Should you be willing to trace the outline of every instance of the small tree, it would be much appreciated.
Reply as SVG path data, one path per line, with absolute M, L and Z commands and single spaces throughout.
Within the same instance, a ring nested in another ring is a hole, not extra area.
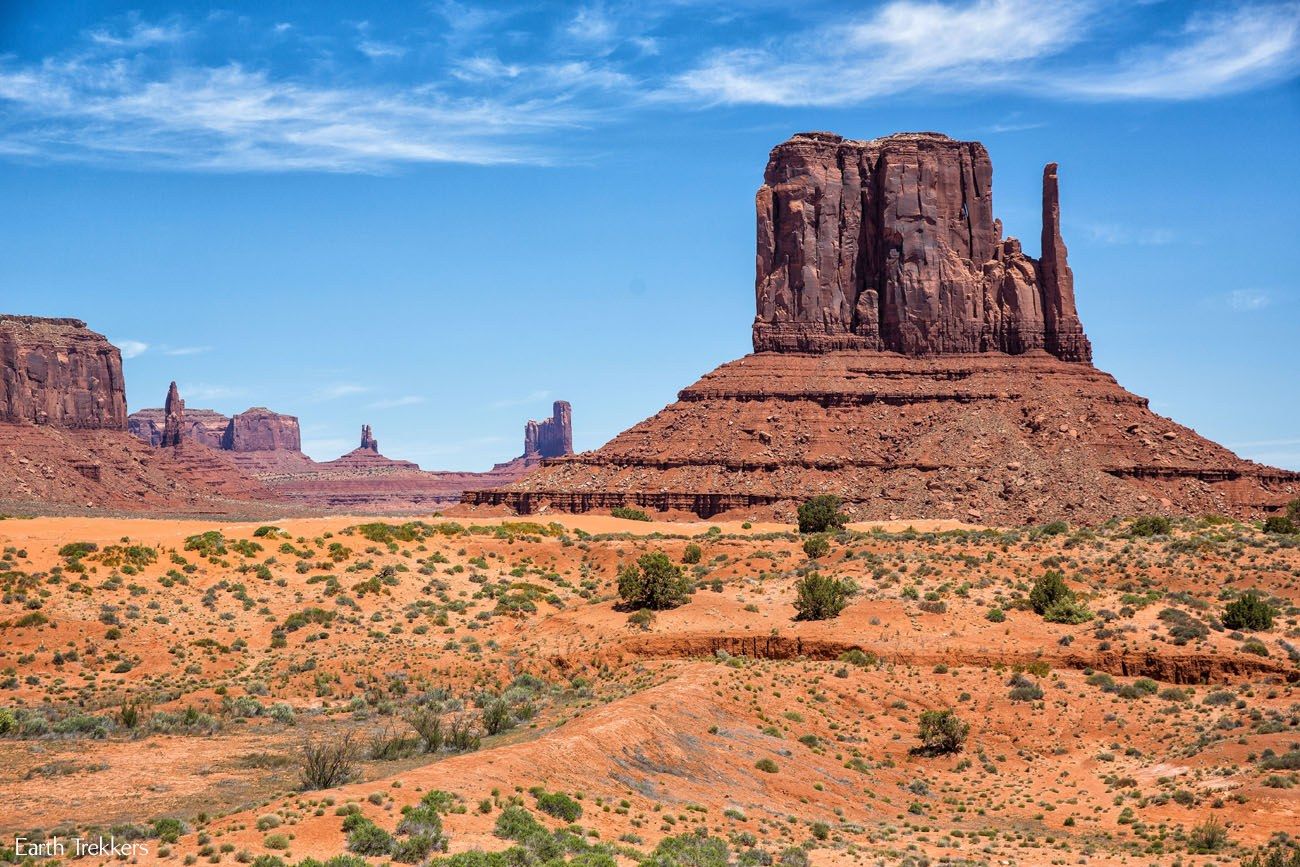
M 797 620 L 825 620 L 838 617 L 858 588 L 851 581 L 823 575 L 816 572 L 811 572 L 796 583 L 796 598 Z
M 1056 604 L 1071 597 L 1071 593 L 1064 581 L 1061 572 L 1054 570 L 1048 570 L 1045 574 L 1036 580 L 1029 594 L 1030 605 L 1037 614 L 1043 615 Z
M 683 604 L 689 599 L 691 588 L 690 581 L 676 565 L 663 552 L 651 552 L 640 557 L 636 564 L 628 564 L 620 570 L 618 577 L 618 592 L 626 605 L 633 608 L 647 608 L 653 610 L 665 610 Z
M 1267 518 L 1263 525 L 1263 532 L 1270 534 L 1289 535 L 1293 535 L 1300 532 L 1300 528 L 1290 517 L 1275 515 Z
M 483 726 L 488 735 L 494 735 L 511 727 L 512 722 L 509 706 L 503 697 L 491 697 L 484 705 L 482 715 Z
M 1259 631 L 1271 629 L 1276 611 L 1254 591 L 1249 591 L 1241 595 L 1226 606 L 1222 618 L 1223 625 L 1229 629 L 1251 631 Z
M 411 712 L 406 718 L 408 723 L 420 738 L 424 753 L 435 753 L 442 749 L 444 741 L 443 717 L 430 708 L 422 707 Z
M 825 535 L 819 534 L 811 536 L 805 540 L 802 547 L 807 556 L 814 559 L 824 556 L 830 551 L 830 544 Z
M 1300 526 L 1300 497 L 1291 501 L 1286 508 L 1286 516 L 1296 525 Z
M 798 507 L 798 524 L 800 533 L 823 533 L 845 527 L 846 516 L 839 511 L 841 501 L 838 496 L 827 494 L 813 497 Z
M 939 755 L 959 752 L 963 747 L 971 726 L 964 722 L 950 709 L 924 711 L 921 715 L 919 726 L 919 737 L 923 744 L 922 751 Z
M 305 789 L 319 789 L 332 788 L 350 781 L 354 775 L 358 749 L 355 744 L 352 732 L 335 739 L 329 739 L 324 737 L 304 740 L 300 749 L 299 760 L 302 784 Z
M 682 558 L 682 562 L 688 564 L 694 564 L 699 563 L 702 557 L 702 549 L 698 544 L 690 543 L 684 549 Z

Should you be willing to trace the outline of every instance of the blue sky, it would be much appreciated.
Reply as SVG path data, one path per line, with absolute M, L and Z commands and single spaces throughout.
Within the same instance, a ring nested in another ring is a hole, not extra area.
M 124 349 L 130 407 L 157 406 L 174 377 L 190 405 L 234 412 L 258 404 L 300 416 L 307 452 L 328 459 L 354 446 L 362 422 L 373 424 L 384 453 L 435 468 L 481 469 L 520 452 L 524 419 L 547 415 L 553 398 L 573 401 L 576 446 L 590 449 L 663 406 L 703 372 L 747 352 L 753 307 L 753 200 L 769 148 L 798 130 L 823 129 L 862 139 L 910 129 L 983 140 L 993 155 L 995 213 L 1036 254 L 1042 164 L 1061 163 L 1063 221 L 1082 315 L 1100 366 L 1165 413 L 1250 457 L 1299 470 L 1300 182 L 1294 143 L 1300 139 L 1300 6 L 1293 2 L 1221 3 L 983 0 L 869 3 L 337 3 L 6 3 L 0 6 L 0 282 L 5 312 L 80 316 Z

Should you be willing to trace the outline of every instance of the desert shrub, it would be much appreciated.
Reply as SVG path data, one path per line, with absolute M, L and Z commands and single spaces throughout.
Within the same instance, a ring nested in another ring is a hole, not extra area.
M 618 573 L 618 593 L 628 607 L 664 610 L 683 604 L 689 599 L 691 587 L 689 579 L 684 575 L 680 567 L 676 565 L 662 552 L 652 552 L 641 556 L 636 564 L 628 564 Z
M 664 837 L 649 856 L 641 862 L 641 867 L 728 867 L 730 860 L 728 847 L 725 841 L 701 832 L 694 832 L 671 837 Z
M 1217 817 L 1212 817 L 1193 828 L 1188 835 L 1188 847 L 1190 851 L 1197 853 L 1211 853 L 1219 851 L 1226 843 L 1228 838 L 1226 830 Z
M 1295 524 L 1300 525 L 1300 497 L 1289 502 L 1286 508 L 1286 516 Z
M 1048 622 L 1070 624 L 1077 624 L 1085 622 L 1093 618 L 1093 613 L 1071 595 L 1054 603 L 1043 613 L 1044 620 Z
M 932 754 L 946 754 L 960 752 L 969 733 L 969 724 L 964 722 L 950 709 L 924 711 L 921 715 L 918 735 L 922 743 L 922 751 Z
M 648 514 L 642 510 L 631 507 L 623 506 L 619 506 L 611 509 L 611 516 L 617 518 L 631 520 L 648 522 L 651 520 Z
M 1160 535 L 1168 535 L 1172 529 L 1172 523 L 1168 517 L 1161 515 L 1146 515 L 1135 518 L 1128 528 L 1128 535 L 1136 537 L 1150 537 Z
M 417 734 L 420 739 L 422 748 L 425 753 L 435 753 L 442 749 L 445 737 L 442 716 L 430 708 L 422 707 L 414 710 L 406 716 L 406 721 Z
M 1012 688 L 1009 694 L 1010 701 L 1037 701 L 1042 699 L 1044 695 L 1043 691 L 1038 684 L 1021 674 L 1015 674 L 1009 684 Z
M 381 544 L 390 544 L 398 542 L 410 542 L 424 539 L 434 532 L 434 528 L 422 521 L 413 521 L 397 525 L 380 522 L 375 522 L 357 525 L 351 529 L 369 541 Z
M 259 527 L 254 531 L 253 536 L 259 538 L 274 537 L 278 536 L 283 532 L 278 527 L 270 525 L 264 525 Z
M 1291 535 L 1300 533 L 1300 526 L 1288 516 L 1270 516 L 1265 521 L 1263 525 L 1263 532 L 1270 534 Z
M 344 828 L 347 832 L 347 848 L 358 855 L 371 856 L 387 855 L 393 850 L 395 841 L 392 835 L 358 813 L 350 815 L 345 819 Z
M 796 582 L 796 600 L 797 620 L 824 620 L 833 618 L 839 615 L 856 592 L 856 585 L 851 581 L 830 576 L 825 576 L 813 571 Z
M 506 730 L 512 726 L 513 722 L 509 706 L 502 697 L 491 697 L 484 705 L 482 712 L 482 718 L 484 729 L 488 735 L 494 735 Z
M 834 495 L 827 494 L 815 496 L 799 506 L 797 511 L 799 532 L 804 534 L 811 533 L 823 533 L 843 528 L 847 517 L 839 511 L 841 499 Z
M 72 542 L 61 546 L 58 551 L 58 555 L 66 559 L 77 559 L 98 550 L 98 545 L 93 542 Z
M 542 792 L 537 795 L 537 806 L 539 810 L 557 818 L 570 822 L 575 821 L 582 816 L 583 812 L 582 806 L 568 795 L 562 792 Z
M 1056 520 L 1042 526 L 1038 529 L 1038 535 L 1043 536 L 1051 536 L 1063 534 L 1069 532 L 1069 526 L 1067 522 L 1063 520 Z
M 838 658 L 839 661 L 865 668 L 876 664 L 877 658 L 872 654 L 868 654 L 856 648 L 842 652 Z
M 694 564 L 699 563 L 702 557 L 702 549 L 698 544 L 690 543 L 685 547 L 682 558 L 682 562 L 686 564 Z
M 769 758 L 762 758 L 755 763 L 755 768 L 766 773 L 774 774 L 779 772 L 779 768 L 776 762 Z
M 1071 593 L 1064 581 L 1062 574 L 1055 570 L 1049 570 L 1036 580 L 1029 594 L 1029 603 L 1036 614 L 1043 615 L 1055 604 L 1070 597 Z
M 227 553 L 225 538 L 220 531 L 213 530 L 185 538 L 184 549 L 194 551 L 204 557 L 218 556 Z
M 986 619 L 995 623 L 1003 623 L 1006 619 L 1005 613 L 1001 608 L 993 607 L 986 612 Z
M 506 806 L 498 816 L 494 826 L 494 833 L 497 837 L 520 842 L 546 834 L 546 829 L 532 815 L 528 810 L 520 806 Z
M 830 550 L 830 543 L 824 534 L 817 534 L 811 536 L 804 541 L 803 546 L 803 550 L 808 557 L 815 559 L 826 555 Z
M 1300 848 L 1284 849 L 1280 846 L 1273 846 L 1266 851 L 1258 852 L 1242 861 L 1242 867 L 1300 867 Z
M 0 736 L 7 735 L 15 731 L 18 727 L 17 721 L 12 711 L 6 708 L 0 708 Z
M 356 769 L 357 749 L 352 733 L 348 733 L 333 739 L 323 737 L 303 740 L 299 752 L 299 760 L 303 789 L 322 789 L 335 787 L 352 780 Z
M 1251 631 L 1258 631 L 1271 629 L 1276 611 L 1254 591 L 1247 591 L 1226 606 L 1221 619 L 1224 626 L 1229 629 Z

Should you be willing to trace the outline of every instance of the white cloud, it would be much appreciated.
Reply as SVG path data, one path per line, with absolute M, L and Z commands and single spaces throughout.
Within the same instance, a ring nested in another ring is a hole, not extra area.
M 1181 30 L 1180 41 L 1169 45 L 1144 47 L 1113 65 L 1056 77 L 1052 85 L 1076 96 L 1092 98 L 1163 99 L 1194 99 L 1237 91 L 1274 80 L 1295 71 L 1300 61 L 1300 7 L 1295 2 L 1276 5 L 1246 5 L 1226 13 L 1194 15 Z
M 131 26 L 124 33 L 115 33 L 106 28 L 101 28 L 90 31 L 87 35 L 92 43 L 114 49 L 138 49 L 156 45 L 177 42 L 187 34 L 177 23 L 160 24 L 144 22 L 132 17 Z
M 371 40 L 363 40 L 358 45 L 358 50 L 373 60 L 402 58 L 407 52 L 407 48 L 398 45 Z
M 179 384 L 178 388 L 182 396 L 190 405 L 200 401 L 208 401 L 226 399 L 240 396 L 245 393 L 245 389 L 201 383 L 193 384 Z
M 187 347 L 163 347 L 159 350 L 165 355 L 170 356 L 187 356 L 205 353 L 211 351 L 211 347 L 207 346 L 191 346 Z
M 572 38 L 581 42 L 603 44 L 611 41 L 617 36 L 617 27 L 614 20 L 602 6 L 581 6 L 570 20 L 566 28 L 566 33 Z
M 425 402 L 425 397 L 414 395 L 408 395 L 395 398 L 377 400 L 367 405 L 368 408 L 382 409 L 395 408 L 407 406 L 417 405 Z
M 697 97 L 720 103 L 761 103 L 781 105 L 848 105 L 876 97 L 921 88 L 963 89 L 1012 81 L 1023 62 L 1054 54 L 1082 40 L 1087 33 L 1092 3 L 1068 0 L 1048 5 L 1022 0 L 978 0 L 958 4 L 905 0 L 894 0 L 863 20 L 837 23 L 762 47 L 725 50 L 678 79 L 678 87 Z
M 128 359 L 137 357 L 146 352 L 149 348 L 148 344 L 140 341 L 126 339 L 128 340 L 119 340 L 114 342 L 118 347 L 123 358 Z
M 1145 246 L 1161 246 L 1173 243 L 1176 237 L 1172 230 L 1158 227 L 1150 228 L 1136 228 L 1113 223 L 1093 223 L 1085 225 L 1084 229 L 1091 240 L 1101 244 L 1116 246 L 1128 245 Z
M 1266 291 L 1254 289 L 1238 289 L 1229 293 L 1226 298 L 1228 304 L 1233 310 L 1246 312 L 1260 310 L 1270 305 L 1272 298 Z
M 548 71 L 541 82 L 552 92 L 491 96 L 448 96 L 431 87 L 391 89 L 338 87 L 280 79 L 235 63 L 216 68 L 179 66 L 153 76 L 145 63 L 124 60 L 100 61 L 81 58 L 19 67 L 0 61 L 0 103 L 7 111 L 0 129 L 0 152 L 38 154 L 54 159 L 99 162 L 121 161 L 132 166 L 229 171 L 309 170 L 338 171 L 376 171 L 395 164 L 450 162 L 481 164 L 543 161 L 542 154 L 527 142 L 536 135 L 588 121 L 590 113 L 555 94 L 555 90 L 600 84 L 594 72 L 587 70 L 588 83 L 577 81 L 579 69 Z
M 1094 0 L 1065 0 L 1050 4 L 1019 0 L 967 0 L 957 3 L 928 0 L 893 0 L 865 19 L 829 25 L 764 44 L 720 51 L 680 76 L 664 96 L 703 99 L 708 102 L 839 106 L 920 89 L 936 91 L 1013 90 L 1066 99 L 1192 99 L 1232 92 L 1283 79 L 1300 67 L 1300 6 L 1292 2 L 1267 5 L 1245 5 L 1225 14 L 1192 16 L 1174 38 L 1107 59 L 1079 63 L 1066 55 L 1091 37 L 1093 28 L 1111 13 Z

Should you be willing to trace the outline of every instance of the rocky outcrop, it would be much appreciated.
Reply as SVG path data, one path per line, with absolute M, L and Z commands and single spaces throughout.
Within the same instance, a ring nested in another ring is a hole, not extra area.
M 1043 258 L 1028 258 L 991 216 L 991 167 L 984 147 L 934 134 L 911 134 L 855 143 L 830 134 L 805 134 L 774 149 L 758 199 L 756 353 L 723 365 L 679 393 L 677 401 L 592 452 L 547 459 L 517 483 L 465 494 L 467 504 L 507 507 L 521 513 L 602 510 L 624 505 L 707 517 L 724 512 L 793 519 L 797 504 L 816 494 L 837 494 L 853 517 L 869 520 L 942 518 L 1007 526 L 1062 519 L 1086 524 L 1138 513 L 1259 515 L 1300 494 L 1300 474 L 1255 464 L 1151 411 L 1147 402 L 1095 367 L 1074 303 L 1073 278 L 1061 237 L 1055 164 L 1043 172 Z
M 379 452 L 378 441 L 373 437 L 371 426 L 367 424 L 363 424 L 361 434 L 360 449 L 378 454 Z
M 0 315 L 0 421 L 32 424 L 70 429 L 99 429 L 122 430 L 126 428 L 126 399 L 120 352 L 102 335 L 88 329 L 85 322 L 77 319 Z
M 238 452 L 276 451 L 301 452 L 301 440 L 299 424 L 297 417 L 274 412 L 264 407 L 253 407 L 232 417 L 220 444 L 223 450 Z
M 756 316 L 753 328 L 754 351 L 811 352 L 858 349 L 921 355 L 993 352 L 1016 354 L 1040 348 L 1066 361 L 1091 361 L 1091 349 L 1075 310 L 1072 280 L 1060 234 L 1056 166 L 1050 165 L 1043 178 L 1043 261 L 1028 257 L 1014 238 L 1003 238 L 1001 222 L 993 218 L 991 161 L 983 145 L 932 133 L 901 134 L 869 141 L 851 141 L 830 133 L 804 133 L 773 148 L 757 198 Z
M 523 458 L 527 461 L 534 462 L 544 458 L 558 457 L 572 453 L 572 409 L 569 401 L 554 401 L 552 418 L 539 421 L 530 420 L 526 423 Z
M 164 426 L 159 446 L 164 447 L 178 447 L 182 445 L 184 426 L 184 402 L 180 397 L 176 382 L 172 380 L 164 405 Z
M 220 449 L 222 438 L 230 422 L 229 417 L 209 409 L 198 409 L 185 407 L 182 425 L 182 437 L 185 442 L 196 443 L 215 449 Z M 127 419 L 129 432 L 144 442 L 156 447 L 161 446 L 165 424 L 165 411 L 161 408 L 146 408 L 131 413 Z

